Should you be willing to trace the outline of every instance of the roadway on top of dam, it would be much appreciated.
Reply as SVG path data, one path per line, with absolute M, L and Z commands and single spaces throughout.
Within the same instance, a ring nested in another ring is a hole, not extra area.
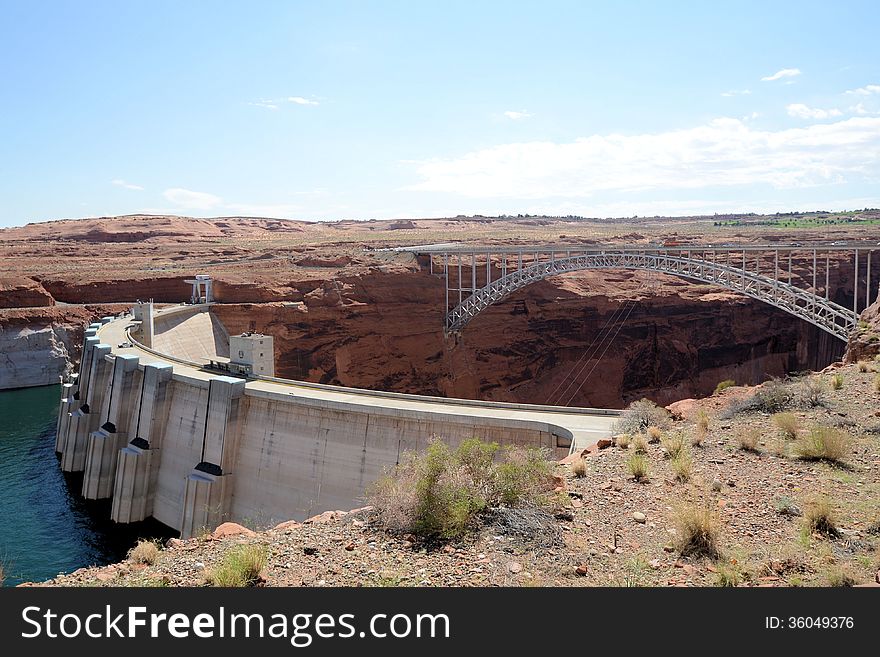
M 370 409 L 392 411 L 397 410 L 429 415 L 436 414 L 520 421 L 544 425 L 550 428 L 559 427 L 572 433 L 572 450 L 586 448 L 601 438 L 611 435 L 611 428 L 620 411 L 608 409 L 573 408 L 497 402 L 489 402 L 378 391 L 274 378 L 247 378 L 246 389 L 293 396 L 300 398 L 340 403 L 356 407 L 368 413 Z M 140 363 L 164 363 L 172 366 L 175 374 L 206 381 L 227 372 L 206 369 L 199 364 L 143 347 L 129 335 L 129 329 L 135 325 L 130 314 L 105 323 L 97 332 L 101 342 L 110 346 L 112 354 L 128 354 L 140 357 Z M 174 313 L 207 312 L 207 306 L 177 306 L 157 312 L 156 318 Z

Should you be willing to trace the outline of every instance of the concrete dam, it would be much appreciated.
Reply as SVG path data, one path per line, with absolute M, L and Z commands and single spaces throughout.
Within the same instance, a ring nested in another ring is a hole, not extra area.
M 607 435 L 619 411 L 473 401 L 357 389 L 274 378 L 271 336 L 252 335 L 230 336 L 205 299 L 195 296 L 194 303 L 153 311 L 152 303 L 138 303 L 131 312 L 90 325 L 85 333 L 80 370 L 62 385 L 55 448 L 64 472 L 83 472 L 82 495 L 89 500 L 112 499 L 111 514 L 114 522 L 127 523 L 153 518 L 178 531 L 185 539 L 228 520 L 255 525 L 303 519 L 322 511 L 356 507 L 369 486 L 407 450 L 421 450 L 436 436 L 453 446 L 470 437 L 510 444 L 545 448 L 558 459 Z

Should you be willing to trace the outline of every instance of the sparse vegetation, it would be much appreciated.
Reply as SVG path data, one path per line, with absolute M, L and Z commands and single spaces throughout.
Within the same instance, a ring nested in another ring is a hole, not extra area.
M 849 453 L 851 441 L 848 435 L 842 430 L 834 427 L 818 425 L 812 428 L 807 435 L 801 436 L 795 445 L 795 452 L 798 457 L 805 460 L 824 460 L 832 462 L 839 462 Z
M 572 473 L 578 478 L 582 478 L 586 476 L 587 472 L 587 465 L 586 461 L 583 457 L 579 457 L 573 461 L 571 465 Z
M 800 421 L 794 414 L 786 412 L 777 413 L 772 416 L 772 421 L 787 439 L 793 440 L 797 437 L 800 427 Z
M 865 361 L 858 361 L 857 366 L 858 372 L 863 373 L 867 373 L 869 370 L 869 364 Z
M 547 502 L 545 497 L 551 483 L 551 466 L 543 452 L 535 449 L 511 448 L 500 450 L 498 444 L 472 439 L 463 442 L 454 452 L 440 440 L 432 441 L 423 454 L 407 453 L 398 466 L 381 477 L 369 493 L 370 500 L 381 523 L 392 531 L 412 533 L 423 538 L 455 539 L 467 532 L 488 508 L 501 505 L 540 504 Z
M 786 496 L 779 496 L 774 502 L 775 509 L 778 514 L 793 517 L 801 516 L 803 514 L 793 498 Z
M 684 483 L 688 482 L 691 478 L 692 466 L 693 461 L 689 451 L 683 450 L 670 462 L 670 466 L 678 481 Z
M 137 564 L 154 565 L 158 559 L 160 552 L 160 547 L 157 541 L 151 540 L 139 540 L 135 546 L 128 552 L 128 558 L 132 563 Z
M 728 379 L 721 381 L 717 384 L 713 394 L 717 394 L 728 388 L 736 385 L 736 382 L 732 379 Z
M 807 376 L 802 379 L 798 385 L 797 396 L 796 400 L 799 406 L 809 408 L 819 406 L 823 404 L 824 388 L 823 382 L 819 377 L 813 376 Z
M 832 538 L 838 536 L 839 533 L 836 525 L 836 521 L 834 509 L 829 499 L 823 496 L 815 496 L 808 501 L 804 514 L 804 527 L 808 532 L 821 534 Z
M 825 575 L 825 581 L 829 587 L 851 587 L 859 582 L 854 576 L 848 567 L 839 565 L 833 565 L 826 570 Z
M 633 453 L 627 460 L 627 469 L 635 481 L 640 482 L 648 480 L 649 470 L 649 462 L 646 456 L 642 453 Z
M 839 390 L 843 387 L 843 376 L 840 374 L 835 374 L 831 379 L 831 387 L 834 391 Z
M 208 572 L 207 579 L 211 585 L 221 587 L 242 587 L 253 586 L 259 581 L 260 573 L 265 566 L 268 554 L 265 546 L 256 544 L 249 544 L 232 547 L 224 556 L 222 563 L 216 568 Z
M 684 437 L 680 434 L 671 434 L 673 435 L 664 436 L 662 440 L 662 446 L 666 452 L 666 456 L 671 459 L 677 458 L 685 448 Z
M 638 434 L 633 438 L 632 442 L 632 446 L 635 453 L 644 455 L 648 453 L 648 443 L 646 437 L 642 434 Z
M 743 580 L 743 574 L 736 563 L 729 563 L 720 559 L 716 564 L 716 570 L 715 577 L 716 585 L 720 587 L 737 587 Z
M 880 374 L 878 374 L 874 377 L 873 386 L 875 392 L 880 392 Z
M 716 514 L 708 506 L 697 506 L 689 504 L 682 504 L 675 513 L 676 537 L 678 550 L 683 555 L 702 555 L 717 558 L 719 554 L 720 522 Z
M 641 399 L 630 404 L 622 413 L 612 428 L 613 433 L 626 433 L 632 435 L 645 432 L 652 426 L 664 429 L 669 425 L 669 413 L 663 408 L 659 407 L 653 402 L 647 399 Z
M 646 431 L 647 438 L 649 443 L 656 443 L 660 442 L 663 436 L 663 431 L 659 427 L 655 426 L 649 426 Z
M 632 441 L 632 437 L 628 434 L 621 434 L 616 437 L 616 446 L 624 450 L 628 449 Z
M 709 422 L 709 418 L 707 413 L 704 409 L 700 408 L 696 415 L 696 429 L 691 441 L 692 445 L 700 447 L 707 437 L 708 436 Z
M 757 453 L 759 451 L 758 447 L 758 443 L 761 433 L 760 429 L 754 428 L 742 427 L 737 430 L 735 435 L 738 449 L 745 451 Z

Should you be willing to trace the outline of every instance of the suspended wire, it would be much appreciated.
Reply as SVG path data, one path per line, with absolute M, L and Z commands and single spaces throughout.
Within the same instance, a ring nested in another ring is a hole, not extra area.
M 623 326 L 625 325 L 633 311 L 637 306 L 639 302 L 633 301 L 625 318 L 619 325 L 612 340 L 610 341 L 587 375 L 587 376 L 564 405 L 568 406 L 574 398 L 580 391 L 589 379 L 596 368 L 603 358 L 608 349 L 614 342 Z
M 612 328 L 604 335 L 603 335 L 590 359 L 586 360 L 576 374 L 572 378 L 568 385 L 559 396 L 556 400 L 559 402 L 577 381 L 592 359 L 595 355 L 599 348 L 601 348 L 605 341 L 611 334 Z M 626 301 L 617 308 L 621 316 L 626 310 L 628 301 Z M 616 311 L 612 318 L 618 313 Z
M 623 305 L 617 307 L 602 327 L 594 336 L 590 344 L 578 360 L 572 367 L 552 392 L 547 396 L 547 404 L 551 404 L 554 397 L 575 370 L 583 361 L 591 351 L 595 352 L 604 341 L 604 333 L 612 324 L 617 314 L 622 311 Z M 601 336 L 603 336 L 602 340 L 596 346 L 596 340 Z

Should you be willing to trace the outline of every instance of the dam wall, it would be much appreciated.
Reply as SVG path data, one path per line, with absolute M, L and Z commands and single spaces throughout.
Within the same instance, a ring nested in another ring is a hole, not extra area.
M 105 319 L 87 329 L 80 373 L 62 387 L 56 443 L 64 472 L 83 472 L 83 496 L 89 499 L 111 499 L 112 520 L 125 524 L 153 517 L 189 538 L 228 520 L 259 527 L 290 519 L 300 520 L 325 510 L 353 508 L 362 502 L 365 491 L 387 467 L 397 463 L 404 451 L 422 449 L 436 436 L 453 446 L 474 436 L 500 443 L 546 448 L 555 458 L 567 455 L 574 435 L 563 426 L 534 419 L 517 419 L 517 410 L 463 406 L 394 399 L 393 393 L 361 394 L 346 388 L 324 391 L 279 380 L 254 381 L 217 374 L 169 356 L 162 357 L 131 340 L 138 328 L 130 316 Z

